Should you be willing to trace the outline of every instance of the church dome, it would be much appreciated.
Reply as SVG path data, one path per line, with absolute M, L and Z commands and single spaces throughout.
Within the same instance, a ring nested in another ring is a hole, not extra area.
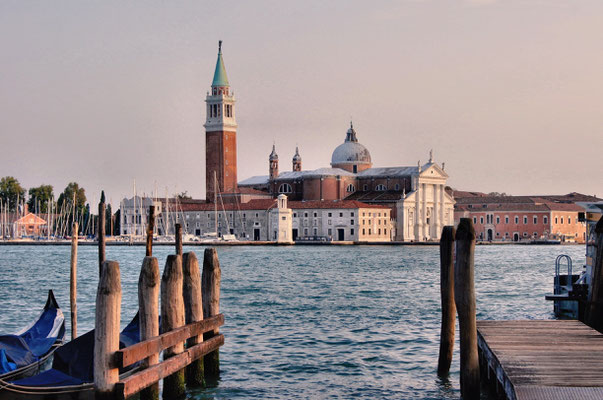
M 352 124 L 347 132 L 346 138 L 343 144 L 339 145 L 334 151 L 332 155 L 331 165 L 335 168 L 340 168 L 349 165 L 372 165 L 370 153 L 363 145 L 359 143 L 356 137 L 356 133 L 352 126 Z

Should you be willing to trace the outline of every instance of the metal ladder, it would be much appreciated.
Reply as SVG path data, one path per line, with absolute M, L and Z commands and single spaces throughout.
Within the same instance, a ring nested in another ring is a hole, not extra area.
M 554 294 L 560 294 L 563 287 L 566 291 L 568 293 L 572 291 L 573 284 L 572 281 L 572 261 L 569 255 L 562 254 L 562 255 L 557 256 L 555 263 L 555 283 Z M 567 278 L 567 283 L 565 286 L 561 285 L 560 271 L 561 267 L 561 261 L 565 259 L 567 262 L 567 267 L 568 271 Z

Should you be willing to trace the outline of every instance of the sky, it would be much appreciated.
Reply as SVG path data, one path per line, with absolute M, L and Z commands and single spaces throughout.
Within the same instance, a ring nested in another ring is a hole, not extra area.
M 218 40 L 223 40 L 223 54 L 229 80 L 237 99 L 238 180 L 268 173 L 268 158 L 273 142 L 280 158 L 280 170 L 291 170 L 291 159 L 298 144 L 304 169 L 328 168 L 333 150 L 344 140 L 351 118 L 360 142 L 370 150 L 374 166 L 406 166 L 428 161 L 430 148 L 450 176 L 448 184 L 456 189 L 519 195 L 581 193 L 603 196 L 603 46 L 603 3 L 599 0 L 543 0 L 253 1 L 39 1 L 3 0 L 0 4 L 0 176 L 13 175 L 27 188 L 52 183 L 56 197 L 71 180 L 85 187 L 89 201 L 98 202 L 102 188 L 113 203 L 132 195 L 135 182 L 138 193 L 168 195 L 186 191 L 195 198 L 205 197 L 205 99 L 215 68 Z

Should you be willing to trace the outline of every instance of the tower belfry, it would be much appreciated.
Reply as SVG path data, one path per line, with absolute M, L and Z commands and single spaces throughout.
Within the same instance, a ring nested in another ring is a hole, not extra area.
M 237 125 L 235 117 L 235 98 L 230 88 L 222 55 L 222 41 L 219 41 L 219 48 L 217 61 L 211 89 L 206 98 L 206 121 L 204 125 L 206 132 L 206 195 L 207 201 L 213 201 L 215 192 L 220 193 L 234 193 L 238 192 L 237 181 L 236 137 Z

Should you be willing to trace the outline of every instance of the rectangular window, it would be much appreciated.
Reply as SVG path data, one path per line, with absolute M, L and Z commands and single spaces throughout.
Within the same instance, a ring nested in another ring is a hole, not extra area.
M 371 229 L 370 227 L 368 231 L 369 235 L 373 232 L 371 232 Z
M 381 229 L 378 229 L 378 235 L 381 235 Z
M 387 229 L 384 229 L 384 234 L 387 235 Z
M 257 214 L 256 212 L 255 217 L 258 218 L 259 216 L 258 212 Z
M 515 216 L 514 220 L 515 224 L 518 224 L 519 222 L 519 217 L 517 216 Z
M 555 220 L 555 224 L 558 224 L 558 217 L 555 217 L 554 222 Z
M 304 217 L 308 218 L 306 217 L 308 217 L 308 213 L 306 211 L 304 214 Z
M 328 231 L 328 235 L 331 236 L 332 234 L 332 229 L 329 228 Z
M 350 220 L 350 225 L 354 225 L 354 220 Z
M 293 217 L 297 217 L 297 213 L 293 213 Z
M 533 223 L 536 224 L 538 223 L 538 218 L 539 217 L 535 216 L 533 218 Z
M 528 219 L 527 216 L 524 216 L 523 219 L 523 223 L 524 225 L 528 223 Z
M 508 224 L 509 222 L 509 217 L 507 216 L 505 216 L 505 224 Z
M 477 217 L 473 217 L 473 221 L 474 225 L 477 224 Z
M 571 224 L 571 217 L 568 216 L 567 218 L 568 224 Z
M 484 218 L 482 217 L 480 217 L 480 224 L 483 224 L 484 222 Z
M 351 229 L 350 232 L 351 235 L 354 235 L 354 229 Z
M 496 224 L 500 224 L 500 218 L 498 215 L 496 218 Z
M 549 217 L 545 216 L 543 218 L 543 223 L 546 224 L 548 223 L 548 218 Z
M 330 220 L 328 220 L 328 225 L 332 225 L 332 221 Z
M 282 220 L 286 220 L 286 216 L 282 216 Z
M 313 215 L 316 219 L 317 216 L 317 213 L 315 212 L 314 211 Z
M 561 224 L 564 224 L 564 217 L 561 217 Z
M 354 217 L 354 212 L 351 212 L 351 216 Z
M 328 214 L 328 217 L 332 217 L 332 213 L 330 211 Z
M 366 233 L 365 234 L 365 230 L 364 227 L 362 230 L 362 234 L 365 235 Z
M 340 217 L 343 217 L 343 213 L 341 211 L 339 214 Z

